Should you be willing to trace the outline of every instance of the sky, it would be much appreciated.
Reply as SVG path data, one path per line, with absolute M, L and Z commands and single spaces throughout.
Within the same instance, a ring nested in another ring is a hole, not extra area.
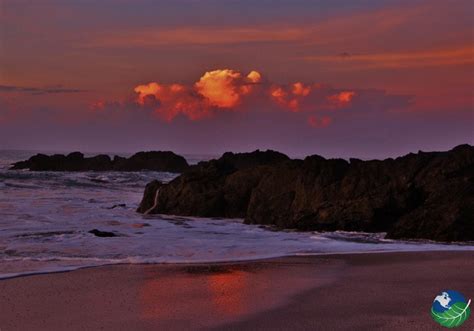
M 95 152 L 134 152 L 142 150 L 170 150 L 186 154 L 211 154 L 272 149 L 297 157 L 315 154 L 332 157 L 386 158 L 419 151 L 446 150 L 463 143 L 474 144 L 474 2 L 470 0 L 443 0 L 411 1 L 373 0 L 291 1 L 275 0 L 185 0 L 163 1 L 139 0 L 36 0 L 0 0 L 0 149 L 53 150 Z

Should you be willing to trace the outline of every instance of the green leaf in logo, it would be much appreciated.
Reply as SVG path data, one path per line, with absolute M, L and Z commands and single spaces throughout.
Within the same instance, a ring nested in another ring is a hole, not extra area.
M 434 320 L 441 325 L 449 328 L 453 328 L 462 325 L 469 316 L 470 314 L 470 306 L 471 300 L 469 300 L 467 304 L 462 302 L 458 302 L 452 305 L 448 311 L 447 309 L 444 313 L 439 313 L 431 309 L 431 313 Z

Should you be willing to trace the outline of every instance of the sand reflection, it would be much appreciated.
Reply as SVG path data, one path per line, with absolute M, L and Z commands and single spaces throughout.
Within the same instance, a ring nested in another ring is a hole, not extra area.
M 157 323 L 162 328 L 187 328 L 210 327 L 241 318 L 257 312 L 275 307 L 283 303 L 294 294 L 306 289 L 315 287 L 334 279 L 333 270 L 327 274 L 307 272 L 307 264 L 281 264 L 275 263 L 268 267 L 257 268 L 248 265 L 236 266 L 190 266 L 159 270 L 150 268 L 146 271 L 138 293 L 141 320 Z M 291 278 L 291 286 L 287 285 Z M 325 266 L 327 270 L 333 269 Z
M 241 271 L 232 271 L 222 274 L 212 275 L 207 278 L 207 285 L 209 288 L 212 295 L 212 302 L 215 307 L 215 309 L 221 313 L 229 315 L 237 315 L 245 313 L 245 296 L 247 295 L 249 287 L 248 280 L 248 273 Z
M 150 273 L 139 290 L 139 300 L 141 308 L 140 318 L 166 321 L 177 320 L 181 321 L 198 319 L 205 325 L 209 325 L 234 318 L 243 315 L 249 311 L 245 301 L 250 300 L 251 286 L 248 272 L 239 270 L 225 270 L 225 271 L 200 274 L 174 273 L 172 274 L 156 273 L 150 278 Z

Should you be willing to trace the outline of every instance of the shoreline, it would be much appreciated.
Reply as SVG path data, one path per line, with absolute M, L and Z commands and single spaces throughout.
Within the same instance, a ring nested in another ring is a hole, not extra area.
M 89 265 L 74 267 L 70 267 L 69 269 L 48 271 L 36 271 L 14 274 L 10 276 L 3 277 L 0 273 L 0 282 L 6 280 L 25 277 L 63 273 L 67 273 L 86 269 L 107 267 L 116 266 L 189 266 L 214 265 L 223 265 L 247 263 L 269 262 L 281 259 L 306 257 L 310 258 L 325 257 L 332 257 L 350 255 L 381 254 L 420 253 L 450 252 L 455 253 L 470 252 L 474 253 L 474 245 L 471 249 L 452 249 L 444 250 L 431 249 L 416 251 L 417 250 L 409 251 L 374 251 L 333 252 L 323 253 L 300 253 L 288 255 L 281 255 L 268 257 L 234 260 L 212 260 L 208 261 L 184 262 L 144 262 L 136 263 L 126 262 L 110 263 L 95 265 Z M 440 243 L 449 246 L 450 244 L 444 243 Z M 466 244 L 467 248 L 472 245 Z
M 437 325 L 430 319 L 429 308 L 435 295 L 445 288 L 457 289 L 471 299 L 474 295 L 472 280 L 474 276 L 474 251 L 436 251 L 432 252 L 396 252 L 283 257 L 252 261 L 179 264 L 125 264 L 91 267 L 71 271 L 23 276 L 0 280 L 0 328 L 5 329 L 99 329 L 187 329 L 244 330 L 254 328 L 332 329 L 355 329 L 380 328 L 395 330 L 402 328 L 436 330 Z M 464 325 L 474 325 L 472 316 Z

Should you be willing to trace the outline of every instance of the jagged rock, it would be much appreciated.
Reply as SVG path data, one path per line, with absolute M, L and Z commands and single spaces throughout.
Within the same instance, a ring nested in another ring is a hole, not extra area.
M 73 152 L 66 156 L 58 154 L 50 156 L 42 154 L 38 154 L 25 161 L 21 161 L 14 164 L 10 169 L 28 169 L 34 171 L 137 171 L 144 170 L 163 171 L 180 173 L 188 169 L 189 165 L 183 157 L 170 152 L 140 152 L 135 154 L 129 158 L 115 156 L 113 160 L 107 155 L 98 155 L 93 157 L 85 158 L 83 154 L 79 152 Z
M 170 213 L 180 215 L 193 215 L 207 217 L 245 217 L 245 213 L 249 200 L 251 191 L 263 174 L 268 165 L 275 164 L 289 160 L 287 156 L 273 151 L 257 152 L 237 154 L 225 153 L 220 159 L 207 162 L 201 162 L 187 171 L 185 176 L 180 176 L 168 184 L 161 187 L 156 208 L 151 211 L 155 213 Z M 144 198 L 137 211 L 144 212 L 153 206 L 156 191 L 150 183 L 145 190 Z
M 185 171 L 189 166 L 185 159 L 181 156 L 169 151 L 155 151 L 151 152 L 140 152 L 135 154 L 129 158 L 121 158 L 113 159 L 117 162 L 113 165 L 114 170 L 127 171 L 152 170 L 157 171 L 163 171 L 176 172 L 180 173 Z
M 154 205 L 155 201 L 155 196 L 158 189 L 164 185 L 159 180 L 154 180 L 146 185 L 144 195 L 142 200 L 137 210 L 139 212 L 144 213 Z
M 167 214 L 210 217 L 236 217 L 245 218 L 245 223 L 274 225 L 281 228 L 329 231 L 335 230 L 385 232 L 389 238 L 422 238 L 445 241 L 461 241 L 474 240 L 474 146 L 461 145 L 448 152 L 420 152 L 393 159 L 365 161 L 353 159 L 348 162 L 341 159 L 326 159 L 317 155 L 301 160 L 290 160 L 286 157 L 267 157 L 277 152 L 256 152 L 244 154 L 225 153 L 220 159 L 202 163 L 160 188 L 157 206 L 150 212 Z M 153 206 L 151 195 L 146 191 L 139 211 L 147 210 Z
M 289 157 L 284 154 L 275 151 L 269 150 L 263 152 L 258 150 L 250 153 L 237 153 L 227 152 L 223 154 L 219 161 L 220 162 L 229 164 L 233 167 L 237 169 L 243 169 L 253 167 L 260 165 L 267 165 L 274 164 L 285 161 L 289 160 Z

